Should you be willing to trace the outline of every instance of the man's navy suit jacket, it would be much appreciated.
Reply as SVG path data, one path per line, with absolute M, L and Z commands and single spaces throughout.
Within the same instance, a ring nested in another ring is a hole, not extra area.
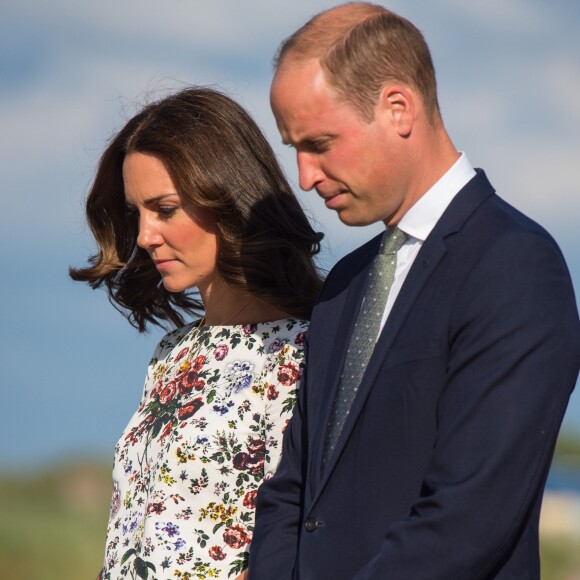
M 481 170 L 453 200 L 421 248 L 381 334 L 333 454 L 323 472 L 321 465 L 324 436 L 349 340 L 364 293 L 368 271 L 379 246 L 380 235 L 340 261 L 330 273 L 313 314 L 308 339 L 306 367 L 295 413 L 287 429 L 278 473 L 259 490 L 256 528 L 250 552 L 250 578 L 254 580 L 412 580 L 539 579 L 538 526 L 542 495 L 557 435 L 580 365 L 580 326 L 574 295 L 565 262 L 554 240 L 541 228 L 498 197 Z

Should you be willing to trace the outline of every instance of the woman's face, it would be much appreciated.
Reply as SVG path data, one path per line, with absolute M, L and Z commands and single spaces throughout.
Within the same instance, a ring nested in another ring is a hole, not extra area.
M 163 162 L 154 155 L 133 152 L 126 155 L 123 166 L 123 178 L 126 203 L 129 209 L 138 213 L 139 221 L 139 232 L 137 244 L 149 253 L 161 276 L 165 288 L 170 292 L 179 292 L 196 286 L 203 297 L 220 277 L 216 269 L 217 249 L 217 242 L 215 218 L 209 211 L 199 208 L 194 208 L 179 195 Z

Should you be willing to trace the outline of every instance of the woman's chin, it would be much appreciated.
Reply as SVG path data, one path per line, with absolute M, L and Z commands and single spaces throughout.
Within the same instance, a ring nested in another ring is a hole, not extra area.
M 162 278 L 162 283 L 164 287 L 168 292 L 173 293 L 178 293 L 188 289 L 189 288 L 187 285 L 176 280 L 173 280 L 169 277 Z

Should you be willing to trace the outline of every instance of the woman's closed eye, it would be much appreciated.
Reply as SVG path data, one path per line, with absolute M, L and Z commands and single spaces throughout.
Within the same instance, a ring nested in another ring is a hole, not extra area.
M 180 206 L 176 205 L 163 205 L 157 207 L 157 213 L 160 219 L 166 220 L 172 217 L 176 213 Z
M 173 216 L 180 207 L 179 205 L 160 205 L 150 210 L 157 214 L 158 219 L 163 220 L 167 220 Z M 137 207 L 131 205 L 127 205 L 125 209 L 125 215 L 129 218 L 139 217 L 140 213 Z

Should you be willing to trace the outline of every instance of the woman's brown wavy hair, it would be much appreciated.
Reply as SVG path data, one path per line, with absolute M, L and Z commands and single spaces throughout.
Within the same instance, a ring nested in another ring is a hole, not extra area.
M 128 153 L 137 152 L 154 155 L 163 161 L 180 195 L 194 206 L 210 210 L 216 218 L 218 245 L 217 269 L 226 282 L 296 317 L 308 318 L 322 282 L 312 258 L 319 252 L 321 235 L 313 230 L 283 173 L 269 144 L 249 114 L 233 100 L 215 89 L 192 87 L 148 105 L 128 122 L 111 141 L 101 158 L 94 181 L 86 202 L 87 219 L 99 249 L 85 268 L 70 268 L 69 273 L 74 280 L 88 282 L 93 289 L 105 284 L 111 301 L 141 333 L 149 324 L 181 326 L 185 316 L 203 311 L 203 305 L 194 292 L 169 293 L 163 286 L 160 275 L 146 251 L 137 246 L 138 219 L 127 212 L 122 173 L 123 162 Z

